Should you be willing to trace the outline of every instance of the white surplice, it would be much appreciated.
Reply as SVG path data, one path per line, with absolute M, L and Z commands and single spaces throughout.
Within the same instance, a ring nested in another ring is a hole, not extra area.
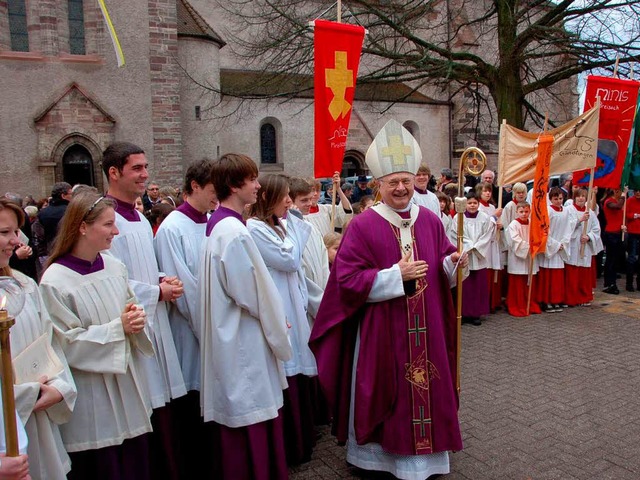
M 310 235 L 303 253 L 303 266 L 306 277 L 312 281 L 323 290 L 326 286 L 330 272 L 329 267 L 327 250 L 320 232 L 311 222 L 308 222 L 312 229 Z
M 228 217 L 219 221 L 206 239 L 198 284 L 200 317 L 202 321 L 200 340 L 202 365 L 201 402 L 205 421 L 213 421 L 234 428 L 246 426 L 276 418 L 283 403 L 283 389 L 288 387 L 283 362 L 291 358 L 291 347 L 288 339 L 284 308 L 277 289 L 255 244 L 245 225 L 236 217 Z
M 125 439 L 132 438 L 151 431 L 149 395 L 141 360 L 153 355 L 153 347 L 145 332 L 126 335 L 120 317 L 127 303 L 135 303 L 134 293 L 129 286 L 126 267 L 114 258 L 104 255 L 104 268 L 99 271 L 83 275 L 58 263 L 51 265 L 45 272 L 41 281 L 41 290 L 44 302 L 53 322 L 56 335 L 64 351 L 77 386 L 78 395 L 73 414 L 69 422 L 60 426 L 65 448 L 70 452 L 81 451 L 122 444 Z
M 62 349 L 53 334 L 53 325 L 43 302 L 39 289 L 33 280 L 20 272 L 13 270 L 13 276 L 22 286 L 25 296 L 25 304 L 15 320 L 15 324 L 10 331 L 11 352 L 13 359 L 46 332 L 51 342 L 51 346 L 63 364 L 64 370 L 54 377 L 49 378 L 47 385 L 54 387 L 62 394 L 62 400 L 46 409 L 34 412 L 33 409 L 40 393 L 40 382 L 31 382 L 15 385 L 14 390 L 16 401 L 16 408 L 30 441 L 28 447 L 30 474 L 33 479 L 64 479 L 71 468 L 71 463 L 63 444 L 60 432 L 59 425 L 67 422 L 71 417 L 77 395 L 76 387 Z
M 261 220 L 249 219 L 247 223 L 247 227 L 269 271 L 280 294 L 288 321 L 291 326 L 289 335 L 293 351 L 292 359 L 285 363 L 285 372 L 287 376 L 294 376 L 300 374 L 311 376 L 317 375 L 317 367 L 314 356 L 308 345 L 310 334 L 310 326 L 307 319 L 308 295 L 304 272 L 302 266 L 302 255 L 311 231 L 311 225 L 290 214 L 287 221 L 286 236 L 281 239 L 274 229 Z
M 196 223 L 186 215 L 179 211 L 173 211 L 164 220 L 156 233 L 154 241 L 159 267 L 166 275 L 177 276 L 183 283 L 185 294 L 169 306 L 169 317 L 171 329 L 187 390 L 200 390 L 200 350 L 198 338 L 200 326 L 200 320 L 197 314 L 199 300 L 197 289 L 198 274 L 201 262 L 202 246 L 205 239 L 206 223 Z
M 465 217 L 463 224 L 463 251 L 468 252 L 469 264 L 469 270 L 473 271 L 490 268 L 489 259 L 491 243 L 495 236 L 495 232 L 496 224 L 488 215 L 478 210 L 476 218 Z M 456 214 L 447 230 L 447 236 L 453 245 L 457 245 L 458 215 L 461 214 Z
M 331 225 L 331 214 L 332 208 L 331 204 L 318 204 L 319 211 L 315 213 L 311 213 L 304 216 L 304 219 L 308 221 L 316 227 L 322 236 L 332 232 Z M 352 214 L 345 211 L 342 203 L 335 206 L 335 218 L 334 227 L 341 228 L 352 216 Z
M 584 244 L 584 254 L 580 255 L 581 245 L 580 239 L 582 235 L 584 222 L 579 221 L 585 212 L 582 212 L 576 209 L 575 205 L 571 204 L 565 208 L 570 218 L 573 218 L 574 227 L 571 236 L 571 242 L 569 258 L 566 262 L 571 265 L 582 267 L 591 267 L 592 263 L 592 256 L 597 254 L 604 249 L 601 238 L 601 229 L 597 218 L 597 214 L 592 210 L 585 210 L 589 212 L 589 217 L 587 221 L 587 227 L 586 234 L 590 240 Z
M 509 274 L 529 274 L 530 258 L 529 252 L 530 246 L 529 240 L 530 224 L 523 225 L 517 220 L 513 220 L 506 231 L 509 238 L 510 247 L 508 251 L 507 269 Z M 538 263 L 536 258 L 534 257 L 532 274 L 536 274 L 538 270 Z
M 423 194 L 414 189 L 414 194 L 412 198 L 412 202 L 420 206 L 422 206 L 430 210 L 438 216 L 441 217 L 440 203 L 438 197 L 432 192 L 428 190 Z
M 503 253 L 500 246 L 501 242 L 501 237 L 505 235 L 505 232 L 498 229 L 497 224 L 498 218 L 495 217 L 496 207 L 491 204 L 484 206 L 481 202 L 479 205 L 479 211 L 487 214 L 495 225 L 494 234 L 492 238 L 488 253 L 488 268 L 495 270 L 501 270 L 505 262 L 506 252 Z
M 568 260 L 571 249 L 571 237 L 578 217 L 570 215 L 566 208 L 559 212 L 548 206 L 549 222 L 549 233 L 547 238 L 545 252 L 538 255 L 539 266 L 548 269 L 562 269 Z
M 154 250 L 152 229 L 147 219 L 136 211 L 141 221 L 131 222 L 116 212 L 116 223 L 119 233 L 113 240 L 109 253 L 126 265 L 130 284 L 136 297 L 147 313 L 147 322 L 146 329 L 153 345 L 156 355 L 151 358 L 145 358 L 143 365 L 151 397 L 151 404 L 154 409 L 164 406 L 172 398 L 183 396 L 187 392 L 169 322 L 166 303 L 159 301 L 159 279 L 160 275 Z

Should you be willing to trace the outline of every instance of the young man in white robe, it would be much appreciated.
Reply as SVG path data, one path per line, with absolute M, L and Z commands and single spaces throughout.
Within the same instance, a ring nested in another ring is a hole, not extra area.
M 331 232 L 331 225 L 332 207 L 331 203 L 327 204 L 318 204 L 319 192 L 313 196 L 312 204 L 309 213 L 303 217 L 315 226 L 323 236 Z M 340 198 L 340 203 L 335 206 L 335 211 L 334 228 L 342 228 L 347 225 L 352 216 L 352 208 L 349 200 L 340 187 L 340 177 L 339 172 L 335 172 L 332 179 L 334 188 Z
M 201 372 L 201 402 L 209 451 L 208 459 L 213 463 L 214 478 L 285 479 L 288 475 L 285 453 L 282 416 L 283 392 L 287 385 L 283 363 L 291 358 L 292 351 L 287 332 L 288 328 L 283 304 L 278 290 L 244 222 L 242 215 L 246 205 L 255 203 L 259 186 L 257 165 L 245 155 L 226 154 L 212 164 L 212 180 L 220 205 L 208 221 L 201 269 L 199 273 Z
M 103 154 L 103 170 L 109 182 L 108 197 L 117 200 L 116 223 L 119 233 L 113 240 L 109 253 L 126 265 L 131 287 L 148 316 L 148 331 L 156 356 L 144 360 L 145 374 L 150 394 L 150 400 L 154 413 L 151 418 L 154 430 L 152 449 L 153 467 L 172 478 L 179 478 L 178 453 L 180 442 L 172 432 L 174 428 L 169 408 L 164 408 L 172 399 L 181 397 L 187 392 L 169 322 L 166 303 L 177 300 L 183 293 L 182 283 L 177 277 L 165 276 L 161 278 L 154 249 L 152 228 L 147 219 L 135 209 L 136 198 L 143 195 L 148 177 L 148 163 L 143 150 L 136 145 L 126 142 L 116 142 L 107 147 Z
M 440 217 L 441 215 L 440 203 L 436 194 L 428 190 L 429 183 L 431 176 L 431 172 L 427 164 L 422 162 L 415 176 L 414 182 L 414 194 L 412 198 L 412 202 L 418 205 L 423 206 L 431 211 Z
M 201 448 L 202 422 L 200 412 L 200 357 L 199 336 L 201 320 L 197 314 L 199 301 L 198 294 L 198 275 L 201 264 L 201 251 L 205 236 L 208 213 L 215 209 L 216 198 L 211 179 L 211 160 L 201 160 L 188 167 L 182 191 L 186 197 L 185 201 L 166 217 L 157 231 L 154 241 L 159 267 L 166 275 L 180 277 L 184 287 L 184 295 L 169 305 L 169 320 L 188 394 L 176 400 L 176 411 L 184 459 L 183 465 L 186 469 L 183 473 L 185 478 L 196 478 L 201 472 L 199 466 L 202 459 Z

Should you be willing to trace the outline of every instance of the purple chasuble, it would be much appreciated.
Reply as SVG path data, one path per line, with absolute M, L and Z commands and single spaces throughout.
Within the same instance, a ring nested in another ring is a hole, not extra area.
M 103 270 L 104 268 L 104 261 L 99 252 L 93 263 L 79 258 L 69 254 L 64 255 L 56 260 L 54 263 L 58 263 L 72 270 L 81 275 L 85 275 Z
M 195 209 L 187 200 L 175 209 L 180 212 L 186 216 L 194 222 L 198 224 L 207 223 L 208 219 L 206 213 L 202 213 Z
M 106 195 L 105 198 L 109 198 L 116 201 L 116 212 L 128 221 L 131 222 L 137 222 L 141 221 L 140 214 L 135 208 L 135 204 L 125 202 L 110 195 Z
M 392 266 L 400 260 L 399 230 L 373 210 L 367 210 L 352 220 L 341 243 L 310 338 L 310 346 L 316 357 L 320 381 L 334 412 L 334 432 L 340 442 L 345 442 L 348 434 L 352 366 L 357 331 L 360 326 L 360 346 L 355 383 L 355 436 L 358 444 L 378 443 L 389 453 L 411 455 L 462 449 L 462 443 L 457 414 L 457 397 L 455 389 L 456 361 L 456 318 L 448 281 L 442 265 L 444 258 L 457 250 L 446 237 L 441 221 L 427 209 L 421 209 L 413 228 L 415 258 L 425 260 L 430 267 L 425 278 L 417 282 L 414 293 L 382 302 L 365 303 L 378 271 Z
M 244 224 L 246 224 L 241 214 L 233 210 L 223 206 L 219 206 L 212 214 L 209 219 L 207 223 L 206 232 L 206 236 L 209 237 L 213 229 L 218 222 L 228 217 L 235 217 Z

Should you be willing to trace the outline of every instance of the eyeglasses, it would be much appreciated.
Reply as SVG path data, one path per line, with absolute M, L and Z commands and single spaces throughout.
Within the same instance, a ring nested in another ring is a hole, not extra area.
M 149 188 L 146 190 L 153 191 L 157 191 L 160 189 L 157 187 L 152 187 L 154 188 Z
M 389 181 L 383 180 L 382 182 L 387 184 L 390 188 L 394 189 L 398 187 L 401 183 L 404 187 L 408 187 L 411 186 L 413 182 L 413 178 L 403 178 L 405 179 L 393 180 Z

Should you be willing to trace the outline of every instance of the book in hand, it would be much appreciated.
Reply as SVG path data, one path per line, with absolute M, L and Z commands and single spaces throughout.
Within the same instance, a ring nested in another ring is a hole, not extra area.
M 13 359 L 14 379 L 14 384 L 20 384 L 32 382 L 38 382 L 43 375 L 50 379 L 60 374 L 64 369 L 62 362 L 51 346 L 49 335 L 45 332 Z

